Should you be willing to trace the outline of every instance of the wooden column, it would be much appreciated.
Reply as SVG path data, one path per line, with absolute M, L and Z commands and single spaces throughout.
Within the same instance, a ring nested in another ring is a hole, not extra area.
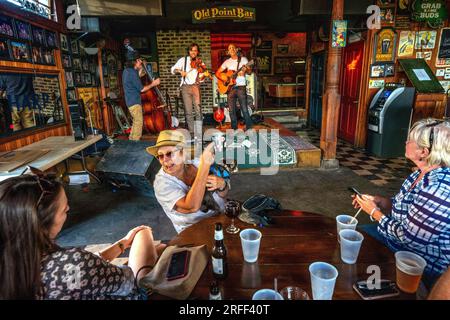
M 323 160 L 322 165 L 326 168 L 335 168 L 339 166 L 336 157 L 337 135 L 339 119 L 340 99 L 341 101 L 340 90 L 340 77 L 342 54 L 342 49 L 338 48 L 332 48 L 332 25 L 334 20 L 342 20 L 344 12 L 344 0 L 333 0 L 332 19 L 330 26 L 330 32 L 327 59 L 326 79 L 325 92 L 323 100 L 323 109 L 321 135 L 321 139 L 320 146 L 323 152 Z

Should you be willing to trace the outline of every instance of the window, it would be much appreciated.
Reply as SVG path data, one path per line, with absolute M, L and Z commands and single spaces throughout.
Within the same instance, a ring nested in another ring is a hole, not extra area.
M 11 3 L 25 10 L 32 12 L 48 19 L 53 19 L 52 16 L 52 0 L 7 0 L 7 2 Z

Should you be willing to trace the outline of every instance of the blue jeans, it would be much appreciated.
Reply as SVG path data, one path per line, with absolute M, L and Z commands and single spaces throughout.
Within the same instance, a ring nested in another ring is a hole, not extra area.
M 399 249 L 394 247 L 384 236 L 379 233 L 377 229 L 378 225 L 379 224 L 364 224 L 366 225 L 362 225 L 358 226 L 358 229 L 362 230 L 373 238 L 385 245 L 388 249 L 394 253 L 398 251 L 399 251 Z M 428 290 L 430 290 L 436 281 L 439 278 L 430 274 L 425 271 L 422 277 L 422 281 Z M 411 251 L 406 248 L 404 248 L 404 250 L 409 251 Z
M 238 129 L 236 109 L 236 100 L 239 99 L 240 106 L 246 125 L 246 130 L 251 129 L 253 123 L 250 117 L 247 107 L 247 97 L 246 86 L 239 86 L 237 87 L 233 87 L 229 92 L 227 98 L 229 110 L 230 110 L 231 126 L 234 129 Z

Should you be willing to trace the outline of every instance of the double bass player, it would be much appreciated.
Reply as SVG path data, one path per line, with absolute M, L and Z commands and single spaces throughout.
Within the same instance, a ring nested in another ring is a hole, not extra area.
M 122 81 L 126 104 L 132 117 L 132 128 L 128 139 L 134 141 L 139 141 L 142 135 L 143 123 L 143 116 L 141 94 L 160 84 L 160 79 L 156 79 L 149 84 L 145 86 L 142 84 L 139 76 L 139 72 L 143 67 L 143 62 L 138 52 L 137 51 L 133 51 L 126 54 L 125 68 L 122 75 Z

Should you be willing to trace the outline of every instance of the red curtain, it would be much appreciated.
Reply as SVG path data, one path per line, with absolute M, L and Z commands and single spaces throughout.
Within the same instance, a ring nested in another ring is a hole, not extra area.
M 252 45 L 252 34 L 248 33 L 241 33 L 237 34 L 229 33 L 211 33 L 211 54 L 212 70 L 217 70 L 223 62 L 229 57 L 226 53 L 228 45 L 231 43 L 235 44 L 236 47 L 241 49 L 243 56 L 249 57 L 250 52 Z

